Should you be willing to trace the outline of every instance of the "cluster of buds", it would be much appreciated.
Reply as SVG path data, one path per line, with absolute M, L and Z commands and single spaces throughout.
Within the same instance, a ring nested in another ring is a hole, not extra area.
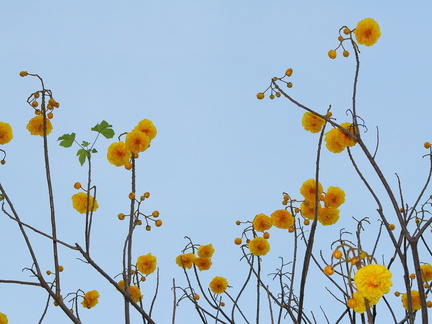
M 123 220 L 127 217 L 134 217 L 134 226 L 139 226 L 143 224 L 143 222 L 140 217 L 144 218 L 146 222 L 146 230 L 149 231 L 152 229 L 150 223 L 153 222 L 156 227 L 162 226 L 162 220 L 158 219 L 159 215 L 159 211 L 155 210 L 150 215 L 146 215 L 140 212 L 140 207 L 142 202 L 146 199 L 150 197 L 150 193 L 146 192 L 137 199 L 135 193 L 131 192 L 128 196 L 129 199 L 134 200 L 138 205 L 137 209 L 133 215 L 121 213 L 118 214 L 118 219 Z
M 293 86 L 292 82 L 286 81 L 285 78 L 287 77 L 291 77 L 293 70 L 294 69 L 291 68 L 287 69 L 283 77 L 273 77 L 271 82 L 270 84 L 264 92 L 260 92 L 256 95 L 259 100 L 263 99 L 265 97 L 265 93 L 270 89 L 271 94 L 270 94 L 269 98 L 272 99 L 281 97 L 281 94 L 275 86 L 275 82 L 280 81 L 286 84 L 287 87 L 290 88 Z

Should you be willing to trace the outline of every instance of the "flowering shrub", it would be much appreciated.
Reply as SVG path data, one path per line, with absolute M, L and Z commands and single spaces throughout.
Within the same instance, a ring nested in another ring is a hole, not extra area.
M 353 52 L 356 66 L 354 80 L 352 107 L 348 111 L 349 121 L 340 123 L 330 107 L 327 111 L 319 112 L 298 102 L 289 92 L 293 85 L 294 69 L 288 68 L 282 77 L 272 77 L 269 87 L 255 96 L 262 101 L 268 92 L 270 99 L 285 98 L 296 107 L 305 111 L 301 123 L 304 129 L 317 137 L 316 167 L 312 176 L 298 187 L 282 193 L 282 206 L 275 207 L 269 214 L 260 212 L 244 221 L 236 220 L 240 235 L 233 239 L 241 260 L 246 267 L 246 275 L 240 280 L 218 276 L 208 279 L 207 272 L 211 273 L 216 251 L 212 243 L 198 245 L 186 236 L 188 242 L 172 263 L 182 274 L 182 279 L 173 280 L 172 292 L 174 297 L 173 318 L 174 323 L 177 308 L 189 301 L 203 323 L 275 322 L 275 313 L 279 322 L 285 319 L 293 323 L 316 323 L 315 316 L 305 301 L 308 278 L 318 276 L 329 283 L 328 294 L 340 308 L 322 309 L 325 317 L 330 313 L 338 314 L 337 322 L 374 323 L 378 312 L 397 322 L 415 323 L 416 318 L 428 324 L 428 308 L 432 307 L 432 301 L 427 301 L 432 279 L 431 253 L 425 235 L 432 222 L 428 208 L 432 205 L 432 197 L 423 197 L 432 175 L 432 167 L 428 175 L 428 179 L 418 198 L 410 205 L 402 199 L 401 188 L 396 192 L 392 190 L 379 165 L 363 140 L 366 127 L 356 108 L 357 84 L 360 60 L 359 45 L 373 46 L 381 35 L 379 24 L 369 17 L 358 23 L 354 30 L 345 25 L 339 29 L 338 46 L 328 52 L 329 59 L 336 59 L 338 50 L 342 48 L 342 56 L 346 58 Z M 94 260 L 91 246 L 93 215 L 98 209 L 97 188 L 92 179 L 93 160 L 98 152 L 96 145 L 99 138 L 112 139 L 116 132 L 108 122 L 102 121 L 90 129 L 97 134 L 93 141 L 78 141 L 75 133 L 65 134 L 58 138 L 59 145 L 65 148 L 79 146 L 76 155 L 80 164 L 87 166 L 87 183 L 75 182 L 72 187 L 80 191 L 72 196 L 72 207 L 84 216 L 79 220 L 84 224 L 84 242 L 71 244 L 60 240 L 56 230 L 57 217 L 55 211 L 49 164 L 47 136 L 52 132 L 54 115 L 60 106 L 39 75 L 21 71 L 20 77 L 34 77 L 40 80 L 41 89 L 32 92 L 27 101 L 34 113 L 27 126 L 29 134 L 42 136 L 50 210 L 51 232 L 47 233 L 23 222 L 5 188 L 0 184 L 0 197 L 3 213 L 17 224 L 32 258 L 32 267 L 23 269 L 30 272 L 33 281 L 11 281 L 15 283 L 39 286 L 47 292 L 48 302 L 60 308 L 72 323 L 82 323 L 78 306 L 88 309 L 95 308 L 102 297 L 97 289 L 85 293 L 78 286 L 68 292 L 60 282 L 64 268 L 59 262 L 60 246 L 77 254 L 79 259 L 94 269 L 122 296 L 126 323 L 131 323 L 130 312 L 138 312 L 144 323 L 155 323 L 152 313 L 159 287 L 159 270 L 156 256 L 150 252 L 136 256 L 133 239 L 136 230 L 141 226 L 147 231 L 158 230 L 163 224 L 158 211 L 145 212 L 145 202 L 150 196 L 150 192 L 138 193 L 136 177 L 139 157 L 149 149 L 157 134 L 156 126 L 148 119 L 141 120 L 128 132 L 121 133 L 115 141 L 107 146 L 106 162 L 118 167 L 123 166 L 131 180 L 130 190 L 122 197 L 129 207 L 116 215 L 120 224 L 128 230 L 122 245 L 122 260 L 117 260 L 118 272 L 110 275 Z M 354 239 L 349 237 L 351 233 L 342 228 L 330 247 L 321 246 L 317 232 L 329 235 L 340 219 L 348 216 L 339 209 L 346 202 L 356 198 L 347 196 L 342 188 L 335 186 L 323 187 L 320 181 L 323 171 L 320 167 L 323 151 L 339 154 L 347 154 L 355 171 L 376 202 L 380 225 L 378 234 L 365 240 L 362 234 L 369 222 L 368 218 L 355 219 L 357 227 Z M 39 260 L 27 235 L 28 230 L 49 239 L 52 243 L 54 270 L 42 271 Z M 383 186 L 385 198 L 393 205 L 392 216 L 383 212 L 381 199 L 357 163 L 354 150 L 365 158 Z M 277 255 L 281 264 L 268 278 L 263 269 L 278 247 L 283 247 L 284 255 Z M 0 120 L 0 145 L 8 144 L 13 138 L 11 125 Z M 392 245 L 390 256 L 377 256 L 377 246 L 381 244 L 381 236 L 387 236 Z M 147 280 L 155 280 L 154 298 L 149 305 L 142 303 L 152 293 L 142 284 Z M 395 286 L 400 287 L 404 292 L 394 291 L 398 303 L 389 302 L 391 289 Z M 286 241 L 271 240 L 273 233 L 282 233 L 288 237 Z M 427 155 L 432 166 L 432 151 L 430 143 L 426 142 Z M 6 163 L 6 150 L 0 149 L 2 166 Z M 0 312 L 0 323 L 8 323 L 7 316 Z M 419 246 L 430 253 L 426 256 L 420 255 Z M 255 301 L 252 314 L 243 301 L 248 305 Z M 404 312 L 398 319 L 395 310 Z M 321 249 L 319 256 L 316 246 Z

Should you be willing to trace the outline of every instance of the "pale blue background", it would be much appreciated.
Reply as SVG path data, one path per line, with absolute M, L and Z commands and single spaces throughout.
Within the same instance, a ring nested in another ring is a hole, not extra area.
M 154 319 L 159 323 L 170 323 L 172 307 L 171 279 L 184 286 L 182 272 L 173 261 L 186 243 L 183 237 L 188 234 L 197 244 L 213 243 L 216 250 L 211 270 L 201 275 L 205 284 L 215 275 L 227 276 L 233 295 L 238 290 L 247 267 L 238 261 L 242 253 L 231 242 L 242 233 L 235 220 L 252 220 L 257 213 L 269 213 L 280 208 L 283 190 L 300 199 L 298 188 L 306 180 L 313 177 L 317 136 L 304 131 L 301 126 L 302 111 L 282 99 L 257 101 L 255 95 L 266 88 L 272 76 L 281 76 L 288 67 L 294 68 L 292 95 L 306 105 L 323 113 L 331 103 L 333 113 L 339 122 L 347 121 L 346 110 L 350 108 L 355 57 L 328 59 L 327 51 L 337 46 L 338 29 L 345 24 L 353 28 L 359 20 L 370 16 L 379 22 L 383 37 L 371 48 L 362 47 L 358 99 L 358 111 L 370 130 L 363 137 L 373 147 L 376 141 L 376 125 L 380 130 L 380 145 L 377 159 L 396 189 L 395 171 L 401 176 L 406 202 L 411 203 L 416 196 L 428 169 L 423 142 L 430 139 L 431 65 L 430 20 L 432 6 L 429 1 L 354 1 L 159 1 L 5 1 L 0 5 L 1 119 L 14 127 L 14 140 L 1 148 L 7 149 L 7 164 L 0 168 L 0 181 L 7 190 L 23 220 L 49 232 L 46 186 L 43 181 L 42 138 L 29 136 L 25 126 L 34 113 L 26 103 L 27 96 L 40 88 L 37 79 L 17 76 L 21 69 L 40 74 L 61 105 L 53 120 L 54 130 L 49 139 L 60 238 L 68 242 L 82 242 L 83 217 L 72 209 L 70 199 L 75 181 L 86 181 L 86 171 L 75 158 L 76 147 L 67 150 L 58 146 L 56 139 L 64 133 L 77 132 L 77 139 L 91 141 L 94 135 L 89 129 L 103 119 L 113 124 L 117 134 L 131 130 L 142 118 L 152 119 L 159 131 L 151 146 L 138 160 L 138 192 L 151 191 L 151 196 L 145 207 L 147 214 L 156 209 L 160 211 L 164 226 L 147 233 L 144 228 L 136 230 L 134 256 L 153 252 L 161 269 L 161 285 Z M 94 156 L 94 182 L 98 187 L 99 210 L 94 214 L 93 257 L 113 276 L 121 271 L 121 251 L 127 223 L 117 220 L 117 213 L 128 211 L 129 172 L 109 164 L 105 157 L 106 148 L 112 141 L 101 139 L 96 146 L 100 153 Z M 371 248 L 377 226 L 375 206 L 348 163 L 346 154 L 334 155 L 325 150 L 321 169 L 323 187 L 338 186 L 346 191 L 348 201 L 341 208 L 341 220 L 335 227 L 319 227 L 315 253 L 322 249 L 326 260 L 330 260 L 331 242 L 337 239 L 340 227 L 355 232 L 355 218 L 371 217 L 372 226 L 367 229 L 364 249 Z M 65 268 L 62 279 L 64 296 L 70 291 L 99 289 L 101 302 L 92 310 L 81 309 L 82 323 L 123 323 L 122 297 L 89 267 L 75 259 L 80 256 L 60 248 L 60 259 Z M 45 294 L 36 287 L 2 285 L 0 289 L 0 311 L 8 315 L 10 323 L 36 323 L 45 303 Z M 0 249 L 0 278 L 29 280 L 28 273 L 20 270 L 32 265 L 15 223 L 2 216 L 0 223 L 2 243 Z M 343 308 L 318 284 L 324 282 L 332 291 L 337 292 L 320 272 L 312 268 L 306 305 L 322 324 L 321 303 L 332 323 Z M 272 250 L 264 259 L 263 274 L 271 273 L 279 264 L 276 256 L 283 255 L 286 261 L 292 257 L 292 237 L 281 230 L 272 229 Z M 31 234 L 43 268 L 52 271 L 49 241 Z M 189 304 L 183 303 L 177 310 L 177 323 L 191 323 L 196 316 Z M 402 277 L 395 275 L 389 300 L 400 315 L 400 299 L 393 296 L 395 290 L 403 291 Z M 60 310 L 50 307 L 45 323 L 68 322 Z M 150 277 L 143 289 L 145 303 L 151 301 L 153 282 Z M 254 302 L 246 300 L 245 306 L 253 322 Z M 377 257 L 386 252 L 386 262 L 392 247 L 384 244 Z M 389 219 L 394 219 L 385 199 Z M 366 168 L 365 173 L 375 179 L 371 170 Z M 423 262 L 432 262 L 428 255 Z

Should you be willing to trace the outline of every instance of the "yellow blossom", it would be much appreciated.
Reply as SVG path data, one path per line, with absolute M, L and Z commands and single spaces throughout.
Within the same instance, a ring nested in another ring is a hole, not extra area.
M 26 127 L 29 131 L 31 135 L 36 135 L 43 136 L 44 134 L 43 119 L 43 115 L 39 115 L 34 117 L 29 121 L 29 122 Z M 46 118 L 46 135 L 50 134 L 53 128 L 53 127 L 50 120 Z
M 391 273 L 385 266 L 377 264 L 371 264 L 363 267 L 359 269 L 356 273 L 354 277 L 354 281 L 358 291 L 367 299 L 373 304 L 376 304 L 381 297 L 385 294 L 389 292 L 392 285 L 391 279 L 392 275 Z
M 256 256 L 261 256 L 265 255 L 269 252 L 270 248 L 270 246 L 269 241 L 262 237 L 257 237 L 249 241 L 249 249 L 252 254 Z
M 133 130 L 135 131 L 130 132 L 126 135 L 126 139 L 125 141 L 127 149 L 132 152 L 135 153 L 143 152 L 144 151 L 149 147 L 150 143 L 150 139 L 146 133 L 137 130 Z
M 108 161 L 116 166 L 122 166 L 129 162 L 129 160 L 132 156 L 132 154 L 130 150 L 129 150 L 124 142 L 120 141 L 121 142 L 115 142 L 111 144 L 108 148 L 107 157 Z
M 419 291 L 413 290 L 411 291 L 412 307 L 413 311 L 416 311 L 421 309 L 421 304 Z M 402 296 L 402 302 L 403 306 L 407 311 L 408 309 L 408 297 L 407 293 L 404 293 Z
M 310 201 L 311 200 L 306 200 L 300 204 L 300 210 L 303 217 L 313 220 L 315 217 L 315 206 L 314 200 Z M 319 201 L 318 203 L 318 215 L 319 215 L 321 207 L 321 203 Z
M 332 152 L 335 153 L 339 153 L 343 151 L 346 147 L 350 147 L 355 145 L 357 142 L 339 128 L 334 128 L 325 134 L 326 147 Z M 351 123 L 347 122 L 340 125 L 340 126 L 345 129 L 352 134 L 356 134 L 355 130 Z
M 263 232 L 271 228 L 272 226 L 272 219 L 268 216 L 264 214 L 261 213 L 261 214 L 256 215 L 252 223 L 255 230 L 261 232 Z
M 176 257 L 176 263 L 179 267 L 183 267 L 189 269 L 191 268 L 194 261 L 196 257 L 193 253 L 188 253 L 186 254 L 182 254 Z
M 0 313 L 0 324 L 8 324 L 8 319 L 6 315 L 2 313 Z
M 302 119 L 302 126 L 303 126 L 305 130 L 309 131 L 312 133 L 316 133 L 320 132 L 322 128 L 325 123 L 325 120 L 310 112 L 305 112 Z
M 72 196 L 72 200 L 73 208 L 75 208 L 79 213 L 83 214 L 87 212 L 87 203 L 88 195 L 85 193 L 82 192 L 75 194 Z M 96 202 L 92 196 L 91 195 L 89 200 L 90 204 L 89 211 L 95 211 L 99 208 L 97 201 Z
M 428 264 L 425 264 L 420 266 L 422 274 L 422 280 L 426 282 L 431 281 L 432 279 L 432 265 Z
M 155 256 L 154 256 L 150 253 L 147 254 L 139 257 L 138 257 L 136 265 L 137 269 L 142 273 L 146 275 L 148 275 L 154 272 L 156 268 L 157 261 Z
M 274 226 L 281 229 L 287 229 L 294 225 L 295 220 L 291 213 L 284 209 L 280 209 L 282 210 L 277 210 L 273 212 L 270 216 L 272 220 Z
M 322 225 L 326 226 L 334 224 L 338 221 L 339 217 L 339 209 L 335 208 L 331 208 L 325 207 L 319 210 L 318 216 L 318 220 Z
M 303 183 L 300 189 L 300 192 L 305 199 L 314 201 L 315 200 L 316 192 L 316 183 L 315 179 L 309 179 Z M 319 182 L 318 185 L 318 198 L 320 197 L 323 192 L 323 188 L 321 184 Z
M 361 314 L 365 312 L 366 310 L 366 308 L 365 299 L 361 293 L 357 291 L 353 294 L 352 299 L 349 300 L 348 306 L 353 309 L 354 309 L 355 312 Z
M 209 270 L 212 264 L 212 262 L 210 258 L 198 257 L 199 258 L 195 258 L 193 262 L 198 268 L 201 271 L 205 270 Z
M 213 278 L 209 284 L 209 286 L 212 292 L 217 294 L 221 294 L 227 289 L 228 285 L 227 279 L 223 277 L 217 276 Z
M 155 137 L 157 133 L 157 129 L 156 128 L 150 120 L 146 119 L 140 121 L 136 127 L 134 129 L 142 132 L 146 134 L 149 138 L 151 140 Z
M 198 248 L 198 252 L 197 253 L 200 258 L 210 258 L 213 256 L 214 250 L 212 243 L 207 245 L 202 245 Z
M 375 20 L 371 18 L 367 18 L 358 22 L 357 26 L 354 31 L 355 36 L 358 44 L 369 46 L 374 45 L 380 37 L 381 35 L 379 24 Z
M 143 297 L 141 294 L 140 289 L 136 286 L 130 286 L 129 289 L 130 294 L 132 299 L 136 302 L 139 302 L 142 298 Z M 118 282 L 118 284 L 123 290 L 125 289 L 125 285 L 123 280 L 122 280 Z
M 88 308 L 89 309 L 93 307 L 97 304 L 98 304 L 98 299 L 100 296 L 97 290 L 93 290 L 86 293 L 85 292 L 84 298 L 81 304 L 84 308 Z
M 345 194 L 343 190 L 338 187 L 334 187 L 330 186 L 327 190 L 327 191 L 324 197 L 324 201 L 325 207 L 333 208 L 337 208 L 345 202 Z
M 5 144 L 11 141 L 13 137 L 12 129 L 9 123 L 0 122 L 0 144 Z

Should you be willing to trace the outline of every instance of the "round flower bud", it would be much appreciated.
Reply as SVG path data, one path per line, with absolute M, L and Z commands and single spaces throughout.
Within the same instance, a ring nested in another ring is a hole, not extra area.
M 266 231 L 263 235 L 263 236 L 265 239 L 269 239 L 270 238 L 270 234 L 267 232 Z
M 129 199 L 135 199 L 135 193 L 131 192 L 128 196 Z
M 290 68 L 286 70 L 285 75 L 289 77 L 292 75 L 293 71 L 293 70 L 294 69 Z
M 53 113 L 51 112 L 47 114 L 47 117 L 50 119 L 54 118 L 53 117 Z
M 159 211 L 155 210 L 157 211 L 153 211 L 152 214 L 153 217 L 158 217 L 159 215 Z
M 118 215 L 118 219 L 120 220 L 124 220 L 125 219 L 125 215 L 123 213 L 119 213 Z
M 329 265 L 324 268 L 324 273 L 329 276 L 334 274 L 334 270 L 332 266 Z
M 3 159 L 0 161 L 1 165 L 5 165 L 6 163 L 7 162 Z
M 430 148 L 430 143 L 429 142 L 425 142 L 424 145 L 425 148 L 428 149 Z
M 342 257 L 342 252 L 339 250 L 335 250 L 332 255 L 333 255 L 334 258 L 339 259 Z
M 24 77 L 28 75 L 28 72 L 26 71 L 22 71 L 18 74 L 22 77 Z
M 149 192 L 145 192 L 144 195 L 145 198 L 149 198 L 150 197 L 150 193 Z
M 343 31 L 345 35 L 346 34 L 347 35 L 351 33 L 349 32 L 351 32 L 349 28 L 346 27 Z
M 271 100 L 275 98 L 275 97 L 272 93 L 269 98 L 271 99 Z
M 344 39 L 343 36 L 338 36 L 338 39 L 341 43 Z
M 287 85 L 288 88 L 292 88 L 293 85 L 292 82 L 288 82 Z
M 336 58 L 337 54 L 335 50 L 330 50 L 328 53 L 329 58 L 334 59 Z
M 395 225 L 393 224 L 389 224 L 389 228 L 390 230 L 394 230 L 395 229 Z
M 256 95 L 257 99 L 259 99 L 260 100 L 264 98 L 264 93 L 260 92 Z
M 158 219 L 157 221 L 156 219 L 155 226 L 158 227 L 162 226 L 162 220 Z
M 58 271 L 61 272 L 64 270 L 64 267 L 60 265 L 58 267 Z
M 280 92 L 276 92 L 275 94 L 277 98 L 278 96 L 278 99 L 281 95 L 281 93 Z
M 81 186 L 80 182 L 76 182 L 74 185 L 74 188 L 78 190 L 79 188 L 80 190 Z
M 349 52 L 345 50 L 344 52 L 343 50 L 343 55 L 344 57 L 348 57 L 349 56 Z
M 240 238 L 235 238 L 234 242 L 236 245 L 240 245 L 242 243 L 242 239 Z
M 31 103 L 32 107 L 36 108 L 37 107 L 39 103 L 36 101 L 34 101 Z

